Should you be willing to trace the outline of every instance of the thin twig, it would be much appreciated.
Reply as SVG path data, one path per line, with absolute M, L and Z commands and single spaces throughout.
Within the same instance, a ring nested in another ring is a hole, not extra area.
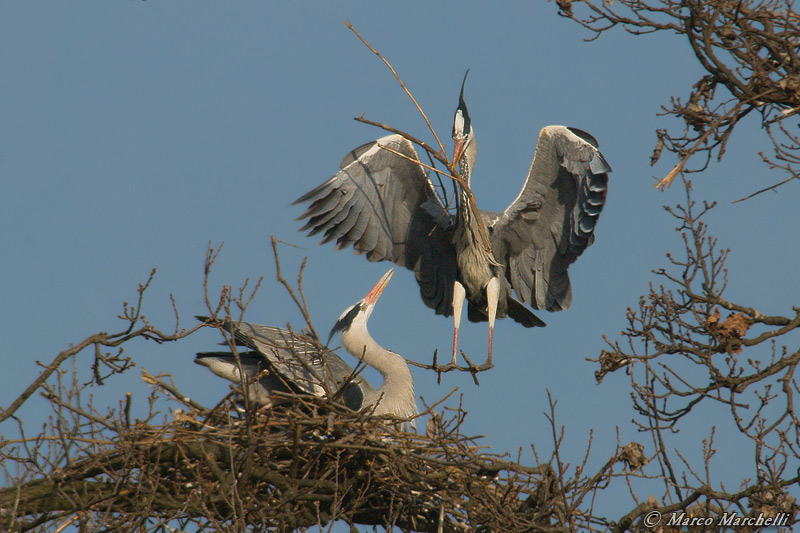
M 362 42 L 366 46 L 385 63 L 401 86 L 412 101 L 424 119 L 430 131 L 436 139 L 442 153 L 444 152 L 444 147 L 426 115 L 414 97 L 408 89 L 405 84 L 398 75 L 392 65 L 358 33 L 350 21 L 346 21 L 347 26 Z
M 315 339 L 320 340 L 320 337 L 313 325 L 306 303 L 306 299 L 302 292 L 302 287 L 298 287 L 301 293 L 302 301 L 298 298 L 290 285 L 282 276 L 279 255 L 277 249 L 277 243 L 280 242 L 273 234 L 271 237 L 271 243 L 275 260 L 277 281 L 284 286 L 300 311 L 305 321 L 309 328 L 311 334 Z M 298 282 L 302 282 L 302 268 L 298 278 Z M 304 260 L 303 265 L 306 264 Z
M 171 395 L 175 400 L 203 413 L 210 411 L 207 408 L 182 393 L 175 387 L 156 377 L 149 373 L 146 369 L 142 368 L 142 379 L 147 383 L 163 390 Z
M 439 153 L 434 150 L 426 143 L 402 131 L 384 124 L 361 117 L 354 117 L 354 120 L 367 124 L 372 125 L 393 133 L 397 134 L 418 145 L 435 158 L 444 164 L 450 173 L 449 175 L 443 174 L 458 184 L 466 194 L 473 217 L 476 219 L 479 233 L 485 249 L 491 259 L 493 257 L 492 248 L 488 236 L 485 224 L 477 205 L 476 199 L 467 182 L 449 161 Z M 415 161 L 419 164 L 423 163 Z

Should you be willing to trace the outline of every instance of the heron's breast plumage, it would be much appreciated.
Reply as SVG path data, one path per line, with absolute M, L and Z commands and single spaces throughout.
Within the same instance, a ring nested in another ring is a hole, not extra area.
M 458 271 L 458 278 L 466 291 L 468 300 L 482 309 L 487 307 L 485 289 L 491 279 L 498 276 L 503 280 L 495 261 L 484 248 L 478 230 L 469 218 L 456 226 L 453 237 Z M 507 293 L 507 287 L 501 287 L 501 293 L 498 305 L 497 316 L 503 318 L 506 314 L 506 299 L 503 295 Z

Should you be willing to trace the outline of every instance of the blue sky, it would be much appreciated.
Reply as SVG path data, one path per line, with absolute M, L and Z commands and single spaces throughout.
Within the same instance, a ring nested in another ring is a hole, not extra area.
M 414 368 L 417 392 L 433 403 L 457 385 L 468 414 L 465 432 L 488 437 L 483 442 L 532 463 L 531 442 L 546 457 L 553 446 L 546 417 L 548 388 L 557 402 L 557 422 L 568 427 L 563 451 L 573 464 L 580 461 L 592 428 L 594 466 L 604 463 L 614 450 L 618 426 L 622 441 L 650 442 L 633 428 L 627 376 L 611 375 L 598 387 L 591 362 L 604 347 L 603 333 L 613 338 L 626 326 L 624 314 L 647 289 L 666 252 L 682 250 L 672 219 L 661 207 L 684 199 L 681 185 L 662 193 L 652 187 L 677 161 L 669 154 L 654 168 L 648 166 L 657 128 L 675 124 L 656 116 L 671 95 L 685 96 L 700 72 L 686 44 L 671 34 L 635 38 L 618 31 L 590 44 L 579 26 L 557 16 L 554 3 L 512 3 L 499 8 L 476 2 L 395 3 L 159 2 L 49 2 L 0 4 L 0 66 L 3 76 L 0 104 L 0 287 L 4 372 L 0 373 L 0 405 L 7 406 L 40 371 L 34 361 L 50 361 L 59 351 L 93 333 L 122 329 L 116 316 L 154 266 L 158 272 L 145 300 L 146 317 L 166 330 L 174 324 L 169 295 L 173 294 L 184 326 L 205 311 L 202 282 L 206 245 L 225 243 L 211 276 L 212 290 L 264 276 L 265 280 L 246 317 L 256 323 L 302 326 L 301 317 L 275 279 L 269 235 L 304 248 L 281 248 L 283 268 L 293 276 L 303 256 L 308 256 L 305 290 L 317 329 L 326 332 L 345 307 L 361 298 L 388 268 L 302 236 L 294 220 L 303 210 L 288 204 L 332 175 L 345 152 L 384 133 L 351 119 L 362 114 L 431 140 L 424 123 L 387 68 L 344 26 L 347 19 L 390 60 L 447 143 L 464 70 L 471 69 L 465 92 L 479 148 L 472 186 L 482 208 L 501 211 L 517 196 L 527 172 L 540 128 L 553 123 L 579 127 L 595 136 L 614 171 L 594 244 L 570 270 L 575 303 L 567 312 L 542 314 L 548 328 L 528 330 L 504 319 L 495 330 L 495 369 L 481 375 L 479 388 L 468 376 L 446 375 L 438 386 L 434 374 Z M 753 120 L 732 137 L 726 160 L 695 179 L 696 199 L 719 199 L 720 205 L 707 220 L 722 247 L 732 247 L 728 297 L 769 313 L 786 314 L 797 301 L 797 285 L 789 286 L 799 255 L 784 233 L 795 224 L 793 186 L 737 205 L 729 202 L 779 180 L 761 165 L 756 151 L 768 148 Z M 421 303 L 412 273 L 400 269 L 384 293 L 369 325 L 380 344 L 419 362 L 430 362 L 434 349 L 445 354 L 452 341 L 452 319 L 436 316 Z M 151 373 L 169 373 L 184 393 L 210 406 L 229 390 L 227 384 L 192 362 L 195 352 L 209 349 L 218 338 L 210 329 L 175 344 L 131 343 L 125 351 Z M 149 391 L 134 371 L 112 390 L 97 389 L 97 396 L 114 405 L 128 389 L 143 409 Z M 459 344 L 475 362 L 484 360 L 487 346 L 487 325 L 465 324 Z M 707 422 L 696 420 L 679 436 L 700 452 L 700 437 L 711 430 Z M 744 446 L 716 457 L 719 475 L 730 482 L 725 464 L 753 451 Z M 611 493 L 599 502 L 621 515 L 634 506 L 620 494 Z M 31 405 L 25 414 L 33 420 L 42 413 Z M 91 364 L 89 352 L 79 355 L 79 364 Z

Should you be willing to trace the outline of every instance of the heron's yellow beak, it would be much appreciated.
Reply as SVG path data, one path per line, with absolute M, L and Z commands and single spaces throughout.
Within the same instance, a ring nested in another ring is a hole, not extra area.
M 378 299 L 392 277 L 393 275 L 394 269 L 392 268 L 385 274 L 371 290 L 364 299 L 364 304 L 369 305 L 374 304 Z
M 453 157 L 452 161 L 453 165 L 457 167 L 463 153 L 466 144 L 465 142 L 468 137 L 463 137 L 461 138 L 454 138 L 454 144 Z

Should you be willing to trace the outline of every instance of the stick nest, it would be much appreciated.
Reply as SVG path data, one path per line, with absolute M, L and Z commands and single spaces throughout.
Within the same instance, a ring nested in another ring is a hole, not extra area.
M 427 436 L 403 430 L 403 422 L 355 412 L 320 398 L 303 398 L 286 407 L 262 412 L 234 413 L 221 407 L 201 414 L 176 412 L 174 421 L 161 426 L 135 425 L 108 446 L 108 452 L 81 457 L 51 479 L 24 485 L 21 504 L 31 508 L 18 510 L 19 515 L 36 515 L 39 504 L 53 510 L 53 498 L 63 498 L 65 511 L 85 510 L 84 517 L 102 510 L 91 522 L 108 524 L 111 513 L 115 527 L 133 527 L 144 519 L 190 521 L 204 529 L 302 530 L 336 521 L 417 531 L 516 530 L 540 529 L 549 525 L 547 502 L 555 476 L 549 466 L 530 468 L 488 453 L 472 439 L 461 434 L 460 428 L 465 412 L 452 408 L 446 420 L 434 413 L 427 425 Z

